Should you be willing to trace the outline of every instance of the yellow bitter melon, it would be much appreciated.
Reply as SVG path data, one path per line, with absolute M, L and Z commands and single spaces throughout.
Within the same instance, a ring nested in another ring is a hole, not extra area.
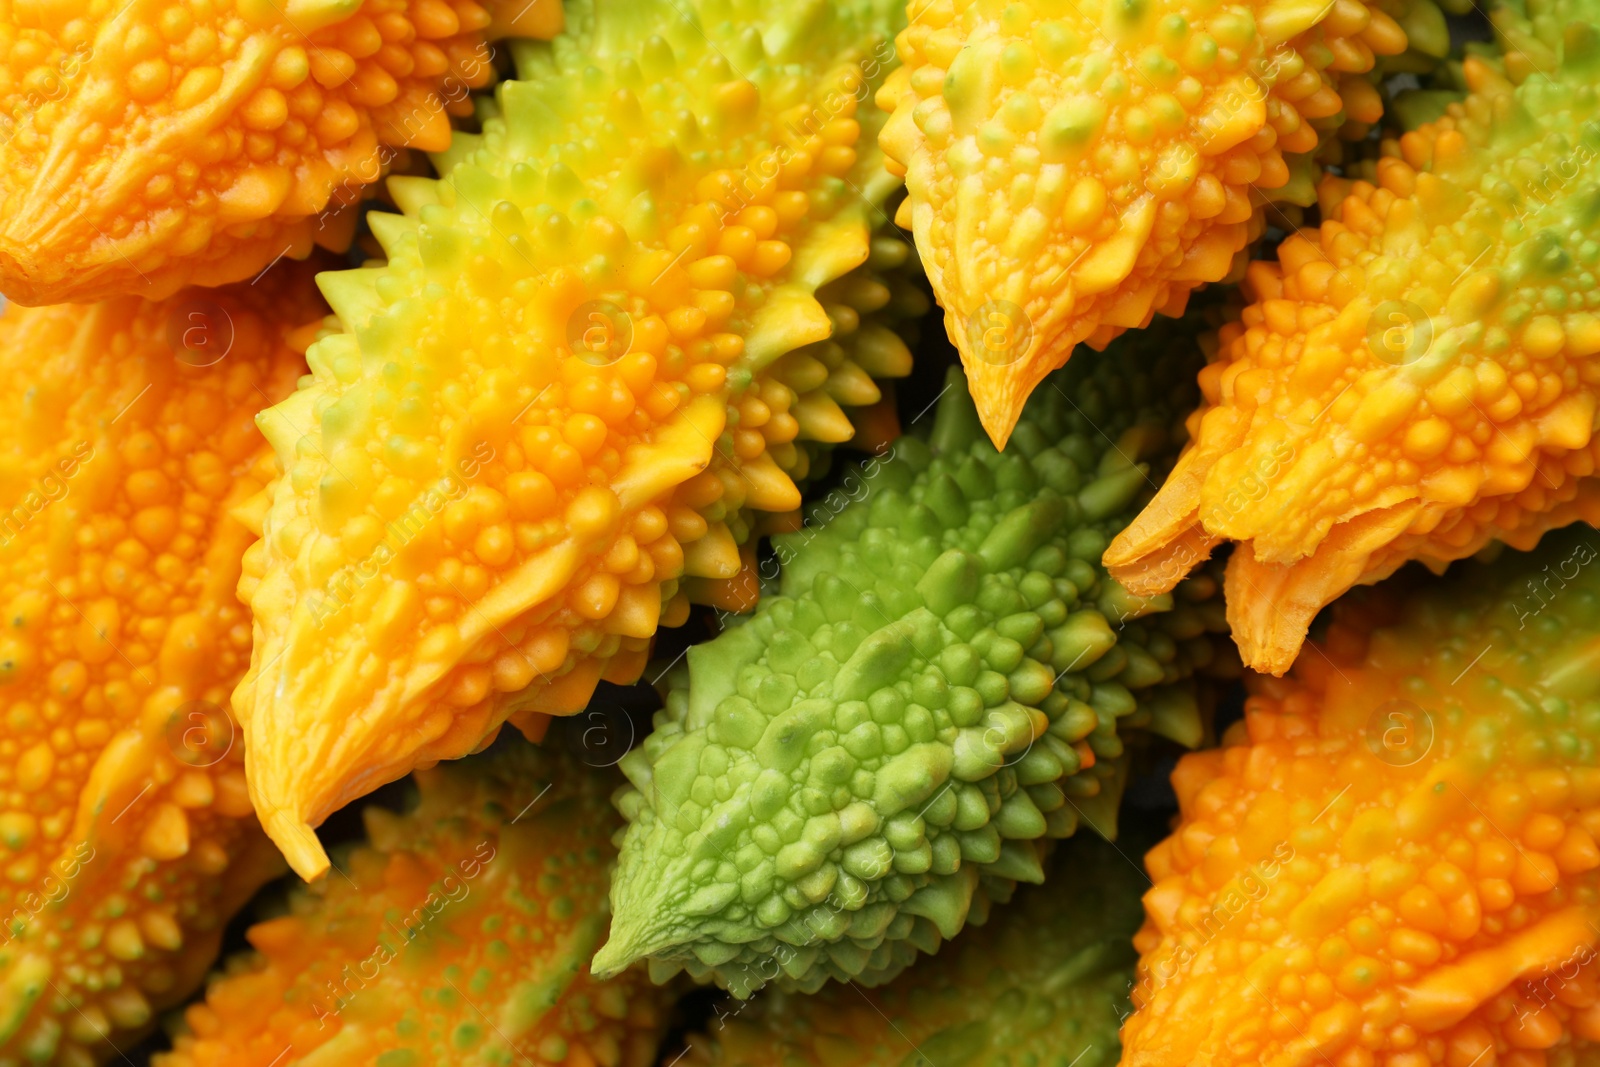
M 438 162 L 444 177 L 390 182 L 404 213 L 369 215 L 389 262 L 320 279 L 347 330 L 311 348 L 312 380 L 276 411 L 271 435 L 286 470 L 275 489 L 260 548 L 247 560 L 257 632 L 254 667 L 234 700 L 249 739 L 252 796 L 269 832 L 304 876 L 326 866 L 311 827 L 340 805 L 424 761 L 466 755 L 513 713 L 536 732 L 540 714 L 580 710 L 599 678 L 635 679 L 659 621 L 680 617 L 673 599 L 680 576 L 732 577 L 742 565 L 730 526 L 700 513 L 723 489 L 710 464 L 732 454 L 745 506 L 784 513 L 799 506 L 799 493 L 771 446 L 746 458 L 736 451 L 744 401 L 765 394 L 773 366 L 792 350 L 827 338 L 835 327 L 813 293 L 869 259 L 869 236 L 895 183 L 882 168 L 870 95 L 901 12 L 887 0 L 778 10 L 747 0 L 686 5 L 606 1 L 568 5 L 569 32 L 549 45 L 516 42 L 520 79 L 502 84 L 478 135 L 459 135 Z M 796 427 L 843 418 L 825 386 L 794 399 Z
M 725 521 L 739 549 L 743 569 L 731 578 L 687 577 L 679 586 L 688 600 L 728 610 L 749 610 L 758 596 L 756 541 L 759 535 L 795 529 L 803 521 L 800 508 L 784 513 L 760 512 L 744 503 L 748 492 L 737 471 L 742 461 L 759 455 L 763 439 L 775 462 L 802 490 L 829 469 L 835 444 L 866 452 L 883 452 L 901 431 L 893 397 L 885 394 L 875 379 L 901 378 L 910 373 L 917 320 L 928 311 L 929 302 L 913 248 L 904 236 L 888 228 L 874 235 L 867 263 L 816 291 L 834 330 L 828 338 L 802 346 L 780 358 L 738 404 L 738 427 L 718 449 L 709 468 L 721 481 L 720 495 L 698 509 L 707 522 Z M 832 399 L 840 410 L 818 402 L 825 396 Z M 693 491 L 685 489 L 679 498 L 687 500 Z

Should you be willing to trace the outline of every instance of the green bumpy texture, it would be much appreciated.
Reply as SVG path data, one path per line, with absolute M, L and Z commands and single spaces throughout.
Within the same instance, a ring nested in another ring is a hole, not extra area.
M 628 821 L 612 893 L 612 938 L 593 964 L 601 976 L 647 956 L 658 981 L 683 968 L 744 998 L 768 981 L 812 992 L 830 977 L 880 984 L 1009 897 L 1017 882 L 1040 882 L 1047 842 L 1069 836 L 1084 822 L 1110 837 L 1127 764 L 1123 738 L 1130 729 L 1154 732 L 1193 746 L 1203 733 L 1195 672 L 1222 663 L 1223 610 L 1215 579 L 1203 572 L 1170 595 L 1133 598 L 1098 563 L 1109 541 L 1149 498 L 1183 444 L 1183 415 L 1191 409 L 1194 351 L 1178 325 L 1073 361 L 1035 393 L 1004 454 L 983 433 L 959 372 L 953 370 L 928 438 L 907 435 L 811 512 L 806 528 L 774 539 L 782 574 L 779 592 L 718 638 L 691 649 L 647 740 L 621 762 L 631 783 L 616 800 Z
M 1118 1025 L 1127 1012 L 1136 954 L 1131 939 L 1142 918 L 1140 894 L 1148 885 L 1136 866 L 1102 842 L 1085 837 L 1062 846 L 1053 859 L 1050 887 L 1026 889 L 980 933 L 959 937 L 946 952 L 871 993 L 834 986 L 808 997 L 774 990 L 736 1013 L 719 1010 L 719 1024 L 692 1039 L 683 1067 L 1107 1067 L 1118 1060 Z M 1056 887 L 1056 881 L 1071 883 L 1065 894 Z

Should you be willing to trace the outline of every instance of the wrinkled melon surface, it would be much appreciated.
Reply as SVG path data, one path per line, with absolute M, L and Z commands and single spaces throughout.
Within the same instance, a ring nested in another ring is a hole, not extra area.
M 779 595 L 764 599 L 753 617 L 690 651 L 650 737 L 621 763 L 634 786 L 618 798 L 629 825 L 614 886 L 612 937 L 595 963 L 602 974 L 649 955 L 661 973 L 685 967 L 744 996 L 770 979 L 813 991 L 829 977 L 884 981 L 1008 895 L 1017 881 L 1040 881 L 1043 844 L 1088 824 L 1111 836 L 1125 768 L 1124 737 L 1130 729 L 1154 730 L 1192 746 L 1202 735 L 1193 673 L 1217 660 L 1221 607 L 1207 576 L 1149 601 L 1130 596 L 1097 566 L 1099 555 L 1173 460 L 1191 393 L 1181 378 L 1193 364 L 1175 329 L 1075 364 L 1036 396 L 1005 454 L 988 442 L 957 370 L 932 419 L 842 485 L 855 502 L 814 512 L 811 527 L 774 539 L 782 572 Z

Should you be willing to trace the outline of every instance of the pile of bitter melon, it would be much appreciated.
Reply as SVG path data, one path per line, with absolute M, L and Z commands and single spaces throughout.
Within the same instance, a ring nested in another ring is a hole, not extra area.
M 1600 0 L 1013 0 L 0 0 L 0 576 L 0 1067 L 656 1067 L 1186 1067 L 1572 1067 L 1600 1063 L 1600 261 Z

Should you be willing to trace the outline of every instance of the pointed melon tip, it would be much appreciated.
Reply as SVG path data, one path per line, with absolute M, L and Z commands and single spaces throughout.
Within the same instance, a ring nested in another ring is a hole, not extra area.
M 1246 667 L 1259 673 L 1281 678 L 1293 665 L 1306 637 L 1306 627 L 1295 620 L 1284 620 L 1277 616 L 1277 610 L 1271 600 L 1263 597 L 1241 598 L 1228 601 L 1228 618 L 1235 644 Z M 1235 603 L 1246 600 L 1235 609 Z
M 610 939 L 595 955 L 591 962 L 590 969 L 595 978 L 602 981 L 616 977 L 633 964 L 649 955 L 655 949 L 646 947 L 650 941 L 644 932 L 628 927 L 614 921 Z M 655 948 L 666 946 L 657 944 Z
M 326 874 L 330 864 L 328 856 L 311 826 L 298 814 L 280 808 L 263 815 L 258 811 L 263 827 L 296 874 L 309 883 Z
M 980 422 L 997 450 L 1004 450 L 1021 415 L 1021 405 L 1005 401 L 998 401 L 986 390 L 974 390 L 974 399 L 977 405 Z
M 41 276 L 41 265 L 24 245 L 0 233 L 0 293 L 8 300 L 22 306 L 35 307 L 57 302 L 54 298 L 55 287 Z
M 666 885 L 672 879 L 652 878 L 644 881 L 629 879 L 633 887 L 613 885 L 611 899 L 613 915 L 608 939 L 591 961 L 591 970 L 597 979 L 610 979 L 636 963 L 689 940 L 681 934 L 685 920 L 681 912 L 671 904 Z
M 985 350 L 970 343 L 971 339 L 964 335 L 951 337 L 958 349 L 967 379 L 967 386 L 980 423 L 995 447 L 1003 451 L 1025 407 L 1031 387 L 1023 380 L 1027 364 L 1020 360 L 1002 364 L 985 359 Z

